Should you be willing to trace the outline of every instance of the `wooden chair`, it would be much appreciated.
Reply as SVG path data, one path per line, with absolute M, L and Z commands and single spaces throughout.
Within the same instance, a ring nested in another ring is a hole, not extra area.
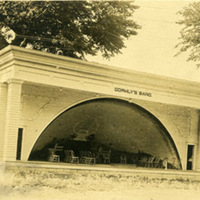
M 145 167 L 147 163 L 148 159 L 149 158 L 145 156 L 143 157 L 139 160 L 139 164 L 141 167 Z
M 110 163 L 111 151 L 110 149 L 109 151 L 107 151 L 101 152 L 103 156 L 104 161 L 105 165 L 107 162 L 109 164 Z
M 120 156 L 120 163 L 125 164 L 127 164 L 127 155 L 124 153 L 123 152 Z
M 161 161 L 159 157 L 155 157 L 153 164 L 153 165 L 155 168 L 159 168 L 160 167 L 160 163 Z
M 79 157 L 75 156 L 74 151 L 72 150 L 65 150 L 65 157 L 64 161 L 68 163 L 79 163 Z
M 53 162 L 60 162 L 60 156 L 55 154 L 55 150 L 52 148 L 47 149 L 49 150 L 49 156 L 48 161 Z
M 150 157 L 149 157 L 146 163 L 146 166 L 149 167 L 153 167 L 153 163 L 155 158 L 156 157 L 152 156 Z
M 80 157 L 80 162 L 84 164 L 96 164 L 96 158 L 95 154 L 91 153 L 93 152 L 87 151 L 80 151 L 81 159 Z
M 55 144 L 54 148 L 50 148 L 48 149 L 49 151 L 49 156 L 48 160 L 51 162 L 60 162 L 60 155 L 57 154 L 57 152 L 62 152 L 63 150 L 63 146 L 59 146 L 58 144 Z
M 138 166 L 139 158 L 137 154 L 136 154 L 132 156 L 132 162 L 133 164 L 137 164 Z

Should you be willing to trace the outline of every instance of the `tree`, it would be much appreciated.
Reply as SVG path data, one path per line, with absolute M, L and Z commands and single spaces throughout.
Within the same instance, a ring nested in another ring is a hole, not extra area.
M 0 28 L 1 32 L 0 41 L 0 47 L 2 48 L 9 43 L 24 47 L 28 46 L 34 49 L 54 53 L 61 54 L 72 57 L 84 59 L 87 54 L 95 55 L 100 51 L 104 57 L 109 58 L 116 54 L 121 53 L 121 49 L 125 47 L 124 40 L 129 38 L 129 37 L 138 33 L 135 31 L 141 27 L 131 19 L 133 14 L 138 7 L 131 2 L 125 1 L 89 1 L 85 0 L 86 1 L 6 1 L 0 2 Z
M 190 3 L 187 7 L 184 7 L 182 11 L 179 12 L 179 13 L 182 17 L 182 19 L 177 22 L 179 24 L 183 26 L 183 27 L 180 32 L 180 36 L 181 42 L 175 47 L 179 47 L 181 46 L 179 54 L 182 52 L 189 51 L 190 53 L 188 57 L 188 61 L 193 61 L 197 62 L 197 66 L 199 67 L 200 65 L 198 63 L 200 60 L 200 2 L 192 2 L 194 3 Z

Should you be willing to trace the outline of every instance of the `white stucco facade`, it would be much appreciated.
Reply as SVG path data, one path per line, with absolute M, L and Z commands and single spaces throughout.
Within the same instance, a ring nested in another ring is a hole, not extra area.
M 194 145 L 193 170 L 200 170 L 199 125 L 200 93 L 200 83 L 186 81 L 167 77 L 131 71 L 65 57 L 14 46 L 9 46 L 0 51 L 1 64 L 0 65 L 0 161 L 15 161 L 16 157 L 18 134 L 18 129 L 23 127 L 23 134 L 21 152 L 21 160 L 26 161 L 35 143 L 41 134 L 50 123 L 58 116 L 66 110 L 82 102 L 94 99 L 105 98 L 111 98 L 120 99 L 134 103 L 149 111 L 153 115 L 160 121 L 170 134 L 175 144 L 180 157 L 183 169 L 186 169 L 187 157 L 187 149 L 188 145 Z

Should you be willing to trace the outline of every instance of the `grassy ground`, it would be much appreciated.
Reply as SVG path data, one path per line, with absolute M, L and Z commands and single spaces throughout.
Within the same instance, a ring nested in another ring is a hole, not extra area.
M 200 199 L 200 179 L 196 178 L 192 176 L 184 178 L 180 176 L 157 176 L 139 173 L 104 172 L 69 170 L 65 172 L 58 172 L 54 170 L 46 172 L 44 171 L 30 169 L 28 170 L 19 170 L 14 173 L 0 173 L 0 199 L 3 200 L 23 200 L 27 199 L 34 200 L 57 200 L 61 199 L 70 200 L 103 200 L 101 199 L 110 200 L 183 200 L 196 200 Z

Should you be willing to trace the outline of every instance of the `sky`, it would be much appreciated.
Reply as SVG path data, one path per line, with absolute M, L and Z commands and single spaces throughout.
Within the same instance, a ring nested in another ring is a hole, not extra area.
M 196 81 L 200 82 L 200 69 L 197 69 L 195 62 L 188 62 L 187 59 L 188 53 L 183 53 L 178 56 L 174 56 L 178 53 L 178 49 L 174 47 L 181 41 L 179 40 L 181 27 L 180 25 L 176 24 L 176 22 L 181 16 L 176 12 L 181 11 L 183 7 L 188 5 L 192 0 L 146 0 L 135 0 L 136 5 L 141 7 L 135 11 L 134 15 L 134 19 L 138 24 L 142 26 L 142 29 L 138 30 L 138 35 L 132 37 L 126 41 L 126 48 L 122 50 L 122 54 L 120 54 L 109 60 L 104 59 L 100 56 L 86 58 L 90 61 L 132 70 L 145 72 L 155 74 L 178 78 L 192 81 Z

